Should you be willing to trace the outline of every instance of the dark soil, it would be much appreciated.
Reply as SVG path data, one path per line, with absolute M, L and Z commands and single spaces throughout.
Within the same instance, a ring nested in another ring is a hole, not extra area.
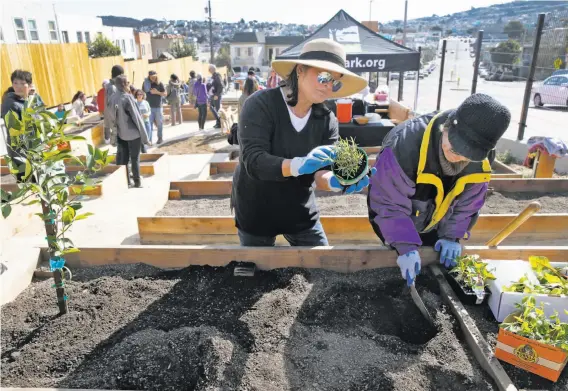
M 166 390 L 325 390 L 342 391 L 437 390 L 466 391 L 495 390 L 494 386 L 461 341 L 457 323 L 441 303 L 434 278 L 424 275 L 417 281 L 418 288 L 435 320 L 437 332 L 428 325 L 413 303 L 397 268 L 367 271 L 347 275 L 319 270 L 285 269 L 257 273 L 253 278 L 233 277 L 231 268 L 192 267 L 179 271 L 161 271 L 145 265 L 125 265 L 75 270 L 75 280 L 68 283 L 70 313 L 58 318 L 52 281 L 33 282 L 15 301 L 2 307 L 2 384 L 6 387 L 49 387 Z
M 532 193 L 502 193 L 494 192 L 488 195 L 487 200 L 481 210 L 481 214 L 496 214 L 519 213 L 529 203 L 534 200 L 540 201 L 542 208 L 539 213 L 568 213 L 568 193 L 550 194 L 545 195 Z M 222 216 L 231 215 L 229 196 L 195 196 L 185 198 L 181 200 L 168 201 L 163 209 L 156 214 L 159 216 Z M 334 193 L 324 192 L 316 192 L 317 202 L 321 214 L 326 216 L 341 215 L 368 215 L 366 194 L 339 195 Z
M 500 361 L 509 376 L 518 389 L 536 390 L 563 391 L 568 390 L 568 365 L 563 371 L 557 383 L 552 382 L 539 376 L 530 373 L 505 362 Z M 499 330 L 498 325 L 489 307 L 485 305 L 481 306 L 477 305 L 466 305 L 466 309 L 475 322 L 478 328 L 486 340 L 494 350 Z

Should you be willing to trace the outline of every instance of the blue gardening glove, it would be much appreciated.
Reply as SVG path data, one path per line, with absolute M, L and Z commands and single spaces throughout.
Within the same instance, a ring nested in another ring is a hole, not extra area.
M 335 175 L 331 176 L 328 183 L 330 190 L 335 192 L 344 191 L 344 194 L 350 194 L 360 192 L 368 186 L 370 182 L 370 176 L 374 175 L 377 170 L 373 167 L 367 175 L 363 177 L 360 181 L 355 184 L 351 185 L 346 188 L 339 182 Z
M 335 157 L 335 149 L 331 146 L 321 146 L 315 148 L 304 157 L 296 157 L 292 159 L 290 166 L 291 174 L 295 177 L 300 175 L 311 174 L 324 167 L 331 165 L 332 161 Z
M 453 241 L 445 239 L 441 239 L 436 242 L 435 247 L 434 246 L 435 251 L 440 252 L 440 263 L 443 264 L 446 268 L 450 267 L 454 267 L 457 263 L 455 261 L 457 257 L 461 256 L 462 250 L 460 243 Z
M 416 277 L 420 272 L 421 268 L 421 259 L 419 254 L 417 250 L 411 251 L 403 255 L 400 255 L 397 259 L 397 263 L 400 268 L 402 276 L 407 281 L 407 285 L 410 286 L 413 284 Z

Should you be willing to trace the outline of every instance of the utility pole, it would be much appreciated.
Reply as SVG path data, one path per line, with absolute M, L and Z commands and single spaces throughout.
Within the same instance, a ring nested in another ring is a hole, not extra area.
M 213 38 L 212 25 L 211 6 L 211 2 L 212 1 L 208 0 L 209 30 L 210 52 L 210 63 L 214 65 L 214 53 Z
M 369 19 L 367 20 L 371 21 L 372 19 L 372 14 L 371 10 L 372 8 L 372 4 L 373 0 L 369 0 Z
M 404 72 L 401 71 L 399 74 L 398 96 L 398 100 L 400 103 L 403 99 L 404 77 Z M 405 46 L 406 44 L 406 38 L 407 18 L 408 0 L 405 0 L 404 22 L 403 27 L 403 32 L 402 45 Z M 418 78 L 419 76 L 417 73 L 416 77 Z

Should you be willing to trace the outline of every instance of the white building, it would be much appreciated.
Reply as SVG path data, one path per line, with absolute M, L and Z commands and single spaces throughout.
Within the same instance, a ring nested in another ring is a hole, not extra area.
M 104 27 L 102 23 L 102 19 L 97 17 L 80 16 L 67 14 L 57 13 L 57 19 L 59 23 L 59 27 L 61 38 L 61 43 L 84 43 L 89 44 L 96 39 L 96 35 L 104 33 Z
M 242 69 L 257 68 L 264 72 L 269 69 L 271 61 L 282 52 L 289 47 L 301 42 L 304 38 L 303 36 L 266 36 L 261 32 L 240 32 L 235 34 L 230 44 L 231 61 L 232 67 L 239 67 Z
M 121 27 L 112 27 L 104 26 L 104 34 L 117 46 L 121 49 L 121 53 L 124 59 L 137 59 L 138 55 L 136 47 L 134 32 L 133 28 Z
M 58 27 L 57 18 L 52 5 L 50 2 L 21 2 L 15 3 L 11 1 L 2 1 L 0 8 L 0 42 L 9 44 L 24 43 L 56 43 L 60 42 L 60 37 L 58 33 Z
M 16 4 L 9 1 L 2 1 L 1 6 L 0 42 L 8 44 L 29 43 L 83 43 L 90 44 L 98 34 L 103 34 L 119 47 L 125 59 L 137 58 L 136 46 L 133 28 L 103 26 L 102 19 L 98 17 L 81 16 L 68 14 L 67 10 L 63 10 L 47 1 L 23 1 Z

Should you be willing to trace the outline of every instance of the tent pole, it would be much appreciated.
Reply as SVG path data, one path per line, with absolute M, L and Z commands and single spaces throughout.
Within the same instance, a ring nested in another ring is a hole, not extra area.
M 416 76 L 416 87 L 414 101 L 414 110 L 416 113 L 417 109 L 418 102 L 419 86 L 419 79 L 420 81 L 419 75 L 421 64 L 421 51 L 422 49 L 420 45 L 418 49 L 419 55 L 419 64 Z
M 440 110 L 442 93 L 443 78 L 445 62 L 446 49 L 447 41 L 445 38 L 442 43 L 442 54 L 440 68 L 439 72 L 440 72 L 438 89 L 438 93 L 436 110 Z

